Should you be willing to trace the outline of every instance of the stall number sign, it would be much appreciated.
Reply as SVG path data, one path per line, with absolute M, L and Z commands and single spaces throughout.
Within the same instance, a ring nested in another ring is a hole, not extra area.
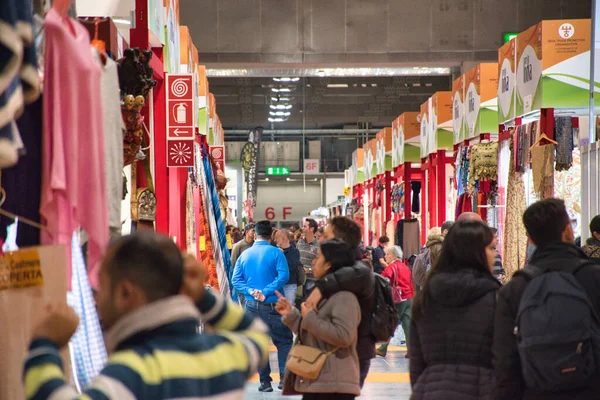
M 305 159 L 304 162 L 304 173 L 307 174 L 319 174 L 320 172 L 320 164 L 318 159 Z
M 266 170 L 266 175 L 274 176 L 283 175 L 289 175 L 290 173 L 290 168 L 286 167 L 268 167 Z
M 44 281 L 42 272 L 40 255 L 36 248 L 30 248 L 11 253 L 7 253 L 0 258 L 0 290 L 4 290 L 17 288 L 36 287 L 40 287 L 44 285 Z
M 287 207 L 285 206 L 280 209 L 273 207 L 267 207 L 265 210 L 265 219 L 270 220 L 268 221 L 279 220 L 287 220 L 287 217 L 291 215 L 292 213 L 292 207 Z
M 195 125 L 194 117 L 193 74 L 167 74 L 167 111 L 167 167 L 194 167 L 194 156 L 193 156 Z

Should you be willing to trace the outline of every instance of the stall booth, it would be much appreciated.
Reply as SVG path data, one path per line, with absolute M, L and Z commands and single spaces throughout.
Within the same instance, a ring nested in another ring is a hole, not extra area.
M 587 151 L 589 126 L 597 123 L 588 119 L 589 110 L 590 44 L 591 20 L 569 20 L 542 21 L 521 33 L 499 50 L 499 121 L 500 125 L 499 180 L 500 193 L 506 192 L 506 212 L 504 222 L 504 264 L 507 275 L 523 266 L 532 250 L 528 245 L 524 227 L 520 218 L 528 205 L 540 199 L 554 197 L 564 199 L 575 227 L 576 235 L 586 232 L 588 221 L 581 218 L 582 202 L 581 191 L 572 189 L 582 187 L 582 177 L 581 148 Z M 596 99 L 596 108 L 600 103 L 600 99 Z
M 454 202 L 456 204 L 452 219 L 457 218 L 462 212 L 476 212 L 492 227 L 499 228 L 498 216 L 499 204 L 497 183 L 498 177 L 498 129 L 497 125 L 498 115 L 497 97 L 498 89 L 498 65 L 494 63 L 485 63 L 476 66 L 453 82 L 453 88 L 454 163 L 455 171 L 452 193 L 456 195 Z
M 363 147 L 364 170 L 363 197 L 363 212 L 364 216 L 363 239 L 366 246 L 373 245 L 377 239 L 377 227 L 379 219 L 379 209 L 377 205 L 376 198 L 377 173 L 376 154 L 377 139 L 375 138 L 365 143 Z
M 451 181 L 453 177 L 452 164 L 453 135 L 452 106 L 452 92 L 437 92 L 425 103 L 421 107 L 420 117 L 421 167 L 423 172 L 422 181 L 422 203 L 423 211 L 421 221 L 421 241 L 425 243 L 428 230 L 434 227 L 439 227 L 447 219 L 447 215 L 451 215 L 453 210 L 452 197 L 448 195 L 452 186 Z
M 363 185 L 364 181 L 364 152 L 363 148 L 357 148 L 352 155 L 352 164 L 349 175 L 349 183 L 351 190 L 350 206 L 348 207 L 347 214 L 353 218 L 358 223 L 359 223 L 364 231 L 364 222 L 363 203 L 364 189 Z
M 406 224 L 416 224 L 415 239 L 411 242 L 416 242 L 420 249 L 421 239 L 419 219 L 421 215 L 420 199 L 421 195 L 422 173 L 420 166 L 420 149 L 419 136 L 420 128 L 418 112 L 407 112 L 400 115 L 393 123 L 392 130 L 393 134 L 392 149 L 392 165 L 393 171 L 392 186 L 390 196 L 393 230 L 393 241 L 403 249 L 405 259 L 409 258 L 416 251 L 406 239 L 410 240 L 409 236 L 404 234 Z
M 377 167 L 376 188 L 376 196 L 375 201 L 379 210 L 378 214 L 379 218 L 377 222 L 377 238 L 384 235 L 389 236 L 388 223 L 392 228 L 393 222 L 391 207 L 391 192 L 393 171 L 392 164 L 392 127 L 381 129 L 376 136 L 376 163 Z

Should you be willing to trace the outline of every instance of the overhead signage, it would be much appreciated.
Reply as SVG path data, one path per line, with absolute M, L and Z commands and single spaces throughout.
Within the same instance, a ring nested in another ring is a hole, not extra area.
M 511 32 L 513 33 L 504 33 L 503 36 L 503 44 L 505 44 L 509 42 L 513 39 L 517 37 L 518 35 L 518 33 Z
M 167 74 L 166 80 L 167 88 L 167 167 L 194 167 L 194 162 L 193 152 L 194 144 L 195 125 L 194 110 L 194 82 L 192 74 L 187 73 L 185 74 Z
M 275 176 L 285 175 L 289 175 L 290 173 L 290 168 L 288 167 L 267 167 L 266 170 L 266 175 Z
M 305 159 L 304 162 L 304 173 L 308 175 L 316 175 L 320 173 L 320 164 L 319 159 Z
M 213 160 L 216 166 L 217 170 L 225 171 L 225 161 L 224 146 L 222 145 L 218 145 L 214 146 L 210 146 L 210 153 Z

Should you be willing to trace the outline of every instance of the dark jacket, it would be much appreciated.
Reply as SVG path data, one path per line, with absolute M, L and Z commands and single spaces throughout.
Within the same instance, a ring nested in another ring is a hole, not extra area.
M 290 277 L 286 284 L 289 285 L 298 284 L 298 268 L 301 267 L 300 262 L 300 253 L 298 249 L 294 246 L 290 244 L 290 247 L 282 250 L 284 254 L 288 264 Z
M 516 317 L 520 301 L 528 281 L 522 275 L 515 275 L 499 292 L 495 321 L 494 344 L 494 364 L 498 381 L 495 399 L 500 400 L 576 400 L 596 399 L 600 398 L 600 377 L 595 378 L 596 387 L 574 392 L 565 392 L 555 393 L 541 392 L 526 388 L 521 371 L 521 364 L 517 346 L 517 341 L 514 331 Z M 573 245 L 562 243 L 555 243 L 536 250 L 531 259 L 529 264 L 542 269 L 560 270 L 564 265 L 572 265 L 575 259 L 588 259 L 581 250 Z M 588 267 L 583 267 L 575 276 L 590 295 L 590 299 L 596 310 L 600 310 L 600 266 L 596 267 L 592 265 Z
M 425 314 L 411 321 L 409 346 L 410 360 L 410 376 L 413 393 L 410 399 L 479 400 L 492 400 L 495 382 L 492 364 L 492 342 L 496 292 L 500 285 L 490 274 L 464 269 L 455 273 L 440 273 L 432 275 L 429 279 L 427 292 L 421 292 L 413 307 L 419 307 L 421 296 L 427 293 L 431 298 Z
M 361 321 L 358 327 L 358 331 L 357 352 L 359 360 L 367 360 L 375 357 L 375 345 L 376 341 L 371 332 L 371 318 L 375 303 L 374 288 L 375 290 L 375 279 L 371 268 L 361 261 L 357 261 L 354 266 L 345 267 L 325 276 L 317 281 L 317 286 L 322 293 L 323 297 L 328 298 L 338 292 L 343 291 L 347 291 L 353 293 L 358 299 L 361 309 Z
M 582 249 L 588 257 L 594 258 L 596 259 L 600 259 L 600 240 L 598 240 L 594 238 L 589 238 L 586 242 L 586 244 Z

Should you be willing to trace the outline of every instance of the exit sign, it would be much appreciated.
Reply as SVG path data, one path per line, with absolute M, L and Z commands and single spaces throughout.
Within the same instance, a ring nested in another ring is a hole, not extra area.
M 274 175 L 272 176 L 281 175 L 289 175 L 290 173 L 290 168 L 288 167 L 267 167 L 266 171 L 266 175 Z
M 514 38 L 518 36 L 518 33 L 504 33 L 503 36 L 503 44 L 505 44 Z

